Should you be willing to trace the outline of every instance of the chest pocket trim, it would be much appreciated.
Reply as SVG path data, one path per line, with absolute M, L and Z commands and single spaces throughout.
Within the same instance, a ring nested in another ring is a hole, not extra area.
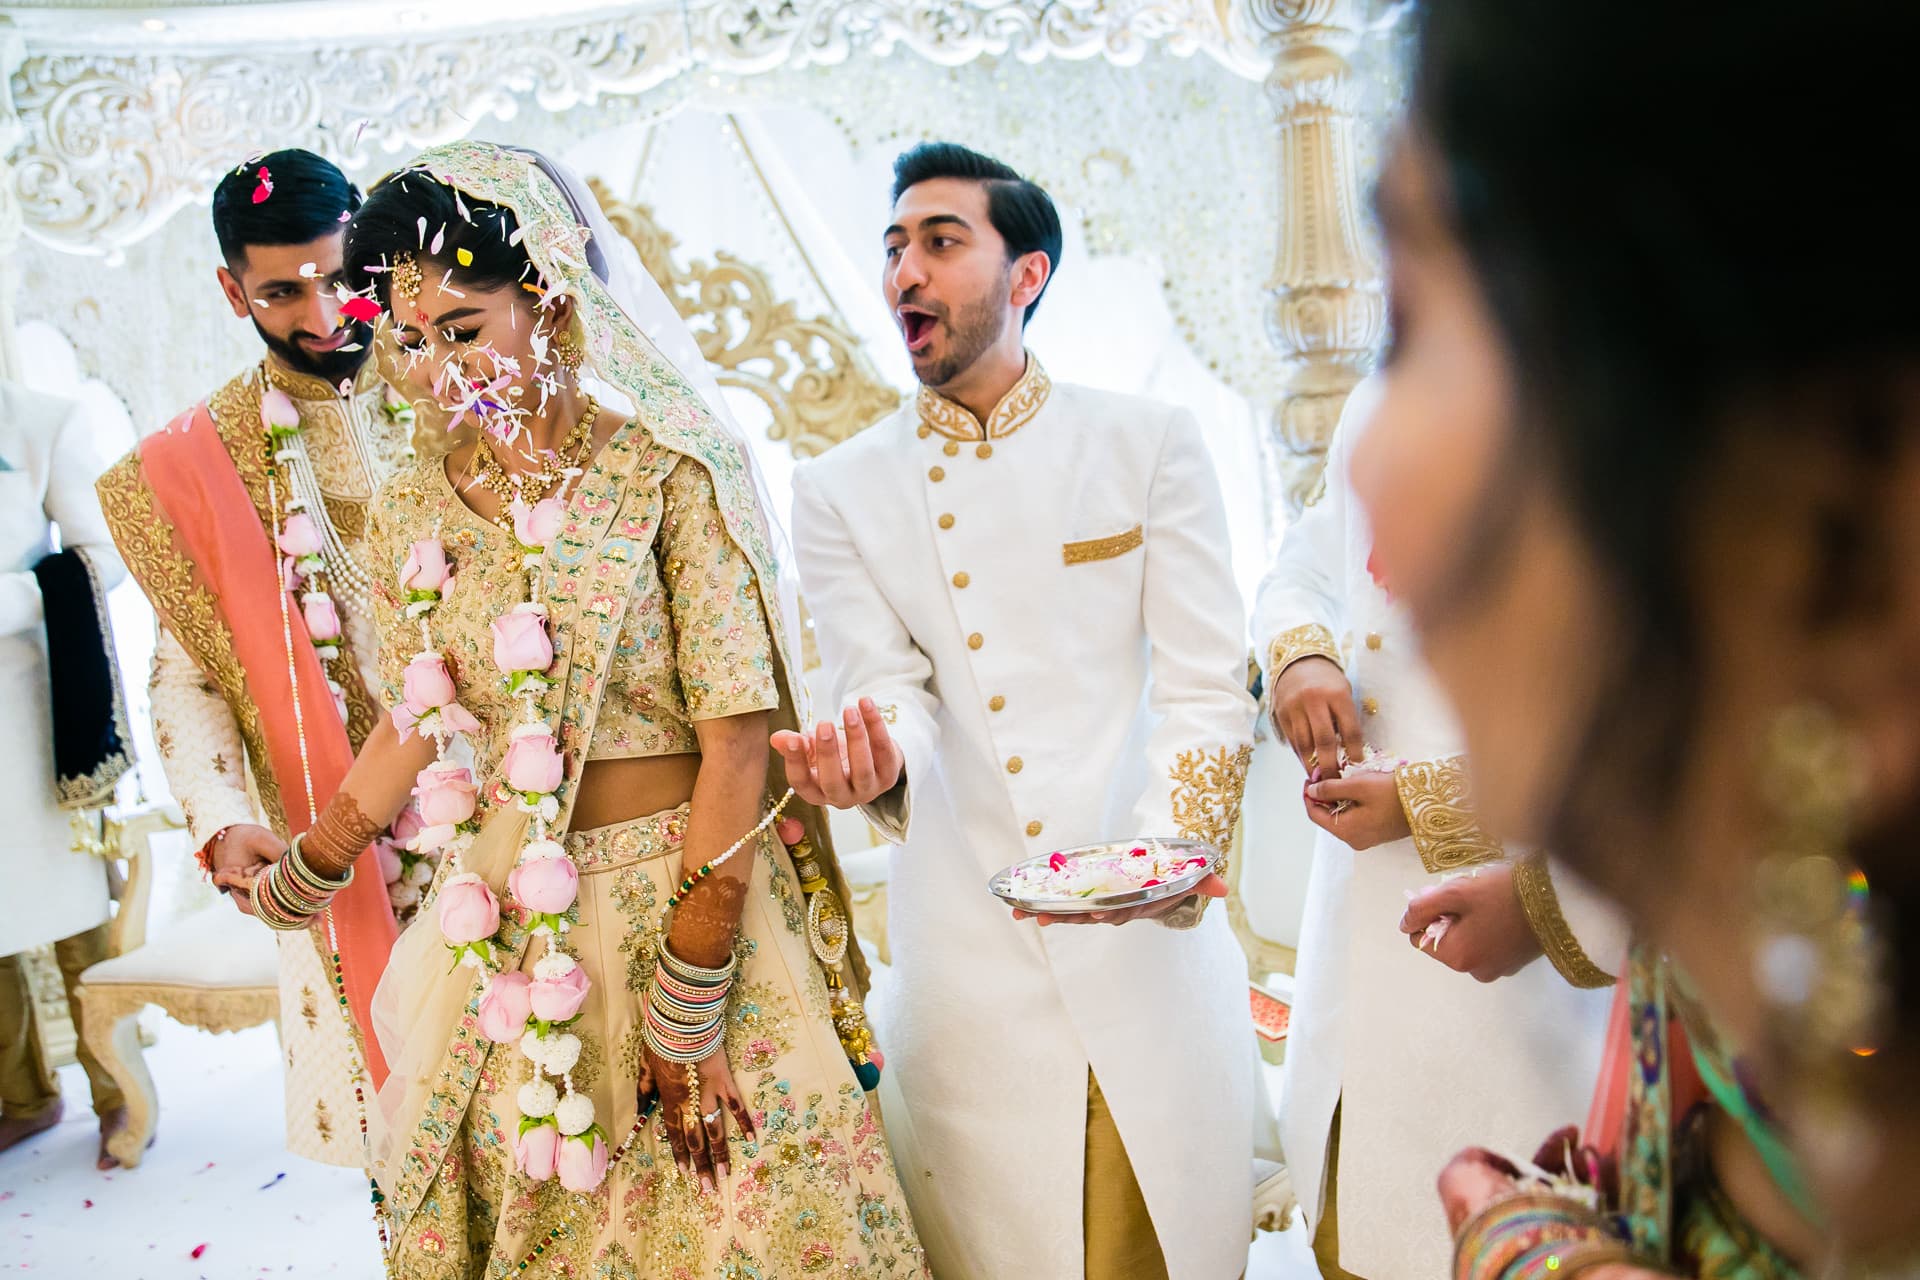
M 1069 566 L 1116 558 L 1139 548 L 1144 544 L 1143 524 L 1136 524 L 1133 528 L 1123 533 L 1103 538 L 1066 543 L 1062 549 L 1065 564 Z

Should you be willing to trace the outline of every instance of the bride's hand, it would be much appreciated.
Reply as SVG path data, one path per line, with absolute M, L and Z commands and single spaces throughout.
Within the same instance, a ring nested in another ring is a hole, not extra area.
M 643 1054 L 641 1090 L 644 1097 L 649 1080 L 659 1099 L 662 1117 L 677 1166 L 690 1177 L 698 1177 L 703 1193 L 711 1192 L 730 1175 L 728 1115 L 743 1136 L 756 1140 L 758 1131 L 736 1085 L 722 1047 L 696 1066 L 701 1096 L 690 1099 L 686 1065 L 659 1059 L 649 1047 Z

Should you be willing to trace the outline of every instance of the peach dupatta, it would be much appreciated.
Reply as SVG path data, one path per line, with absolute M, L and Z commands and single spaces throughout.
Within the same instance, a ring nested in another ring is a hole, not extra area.
M 355 755 L 297 603 L 283 587 L 280 557 L 204 401 L 141 443 L 138 459 L 161 516 L 172 528 L 175 542 L 223 621 L 248 694 L 258 712 L 270 768 L 283 798 L 289 838 L 304 832 L 342 784 Z M 335 898 L 331 911 L 346 999 L 367 1069 L 376 1090 L 388 1072 L 370 1021 L 370 1004 L 399 930 L 380 876 L 362 873 Z

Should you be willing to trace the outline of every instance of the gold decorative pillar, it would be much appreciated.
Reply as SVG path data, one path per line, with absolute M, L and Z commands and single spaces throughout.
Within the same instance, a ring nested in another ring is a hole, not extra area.
M 1266 326 L 1285 368 L 1282 392 L 1270 415 L 1275 490 L 1289 514 L 1297 513 L 1319 485 L 1329 442 L 1349 392 L 1370 367 L 1385 330 L 1385 302 L 1379 254 L 1364 216 L 1354 141 L 1363 90 L 1348 61 L 1364 32 L 1360 0 L 1232 0 L 1229 22 L 1235 41 L 1256 43 L 1271 59 L 1266 86 L 1276 114 L 1282 202 Z

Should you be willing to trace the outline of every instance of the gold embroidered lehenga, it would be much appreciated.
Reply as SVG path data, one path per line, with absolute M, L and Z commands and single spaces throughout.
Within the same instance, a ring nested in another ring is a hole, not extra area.
M 614 1280 L 677 1277 L 913 1276 L 926 1270 L 884 1137 L 835 1029 L 828 978 L 810 942 L 809 897 L 843 893 L 819 813 L 788 809 L 802 819 L 824 867 L 803 887 L 785 845 L 768 834 L 749 847 L 755 860 L 736 950 L 742 965 L 727 1008 L 726 1057 L 760 1132 L 755 1140 L 730 1133 L 730 1173 L 713 1195 L 679 1172 L 656 1114 L 590 1194 L 514 1171 L 515 1095 L 532 1070 L 522 1055 L 479 1034 L 478 999 L 486 980 L 464 967 L 451 972 L 432 921 L 401 938 L 376 1010 L 376 1024 L 399 1045 L 372 1124 L 375 1169 L 392 1231 L 389 1274 L 409 1280 L 548 1275 Z M 481 144 L 451 144 L 414 163 L 468 195 L 514 208 L 536 267 L 574 296 L 589 360 L 636 408 L 581 478 L 541 575 L 557 653 L 552 686 L 538 700 L 576 779 L 584 760 L 696 751 L 693 720 L 768 710 L 779 727 L 793 727 L 799 707 L 764 519 L 740 448 L 712 423 L 703 402 L 641 335 L 586 264 L 580 221 L 553 180 L 523 154 Z M 591 981 L 573 1076 L 618 1146 L 636 1124 L 642 998 L 661 944 L 661 907 L 678 882 L 687 807 L 592 830 L 567 830 L 572 796 L 563 782 L 556 831 L 580 872 L 579 921 L 567 939 Z M 484 725 L 472 738 L 482 829 L 463 865 L 501 890 L 527 819 L 488 794 L 519 710 L 491 667 L 488 624 L 504 602 L 522 598 L 526 577 L 516 539 L 468 510 L 437 458 L 402 471 L 374 501 L 369 542 L 375 573 L 394 583 L 413 541 L 439 538 L 458 581 L 428 624 L 465 705 Z M 380 661 L 388 698 L 395 705 L 420 632 L 390 585 Z M 530 971 L 549 943 L 506 923 L 502 968 Z M 864 975 L 852 952 L 846 982 L 857 989 Z

